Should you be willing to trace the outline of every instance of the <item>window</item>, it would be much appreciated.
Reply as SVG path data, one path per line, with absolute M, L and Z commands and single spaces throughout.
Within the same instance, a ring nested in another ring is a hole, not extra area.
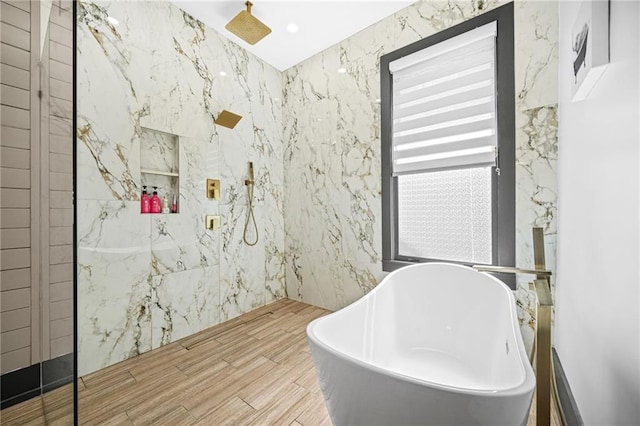
M 488 264 L 513 266 L 515 259 L 515 118 L 513 18 L 513 4 L 510 3 L 381 57 L 383 246 L 383 269 L 389 271 L 413 262 L 444 261 L 466 264 Z

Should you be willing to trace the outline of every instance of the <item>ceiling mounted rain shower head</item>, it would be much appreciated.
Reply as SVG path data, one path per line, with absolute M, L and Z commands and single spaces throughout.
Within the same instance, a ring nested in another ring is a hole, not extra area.
M 253 4 L 249 0 L 245 4 L 248 10 L 239 12 L 225 27 L 225 28 L 237 36 L 251 45 L 255 44 L 267 35 L 271 33 L 271 29 L 251 14 L 251 8 Z
M 236 114 L 226 110 L 223 110 L 214 121 L 215 124 L 223 126 L 228 128 L 233 129 L 240 120 L 241 120 L 242 116 Z

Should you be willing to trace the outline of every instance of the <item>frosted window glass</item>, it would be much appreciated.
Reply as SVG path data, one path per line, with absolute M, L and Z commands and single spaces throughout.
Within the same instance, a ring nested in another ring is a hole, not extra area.
M 399 255 L 404 256 L 491 264 L 492 260 L 491 167 L 444 171 L 398 176 L 398 229 Z

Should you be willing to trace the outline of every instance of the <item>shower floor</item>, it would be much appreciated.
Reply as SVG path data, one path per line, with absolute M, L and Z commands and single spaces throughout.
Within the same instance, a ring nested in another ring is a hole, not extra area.
M 316 378 L 306 339 L 305 329 L 308 322 L 330 311 L 287 299 L 283 299 L 189 337 L 83 377 L 79 381 L 79 425 L 122 425 L 143 424 L 186 425 L 275 425 L 308 426 L 331 425 Z M 64 408 L 71 393 L 62 388 L 44 395 L 49 401 L 45 420 L 42 400 L 38 397 L 1 411 L 2 425 L 45 424 L 67 425 L 73 423 L 68 411 L 55 412 L 55 403 Z M 528 425 L 535 425 L 535 417 L 531 414 Z

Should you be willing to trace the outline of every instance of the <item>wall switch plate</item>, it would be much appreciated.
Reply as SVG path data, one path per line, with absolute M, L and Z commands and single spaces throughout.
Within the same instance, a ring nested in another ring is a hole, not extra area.
M 216 215 L 208 215 L 206 216 L 205 217 L 205 225 L 206 229 L 211 230 L 216 230 L 220 228 L 221 224 L 221 220 L 220 216 Z

